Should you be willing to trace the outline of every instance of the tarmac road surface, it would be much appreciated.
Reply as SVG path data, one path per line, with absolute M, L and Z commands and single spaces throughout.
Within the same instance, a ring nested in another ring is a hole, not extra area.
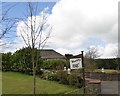
M 119 82 L 117 81 L 102 81 L 101 84 L 101 94 L 119 94 L 119 96 L 120 96 L 120 80 Z

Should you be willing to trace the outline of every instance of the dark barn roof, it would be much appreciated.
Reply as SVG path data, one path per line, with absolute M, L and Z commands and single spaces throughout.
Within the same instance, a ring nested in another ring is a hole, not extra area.
M 44 50 L 40 50 L 41 58 L 44 59 L 65 59 L 65 57 L 59 53 L 51 49 L 42 49 Z

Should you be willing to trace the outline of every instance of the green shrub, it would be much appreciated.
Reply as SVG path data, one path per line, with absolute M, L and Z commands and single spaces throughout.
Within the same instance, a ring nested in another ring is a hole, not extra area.
M 57 74 L 52 72 L 53 73 L 49 73 L 48 76 L 48 80 L 55 81 L 59 81 L 58 76 Z
M 59 83 L 64 84 L 69 84 L 68 81 L 67 76 L 68 78 L 68 76 L 67 72 L 63 71 L 58 71 L 57 73 L 58 75 Z
M 48 78 L 48 74 L 50 74 L 50 71 L 47 70 L 46 69 L 40 77 L 43 79 L 47 80 Z
M 69 84 L 74 86 L 77 82 L 76 77 L 74 74 L 72 74 L 68 76 L 68 80 Z
M 44 60 L 42 66 L 42 68 L 47 69 L 61 70 L 63 70 L 64 66 L 67 66 L 68 62 L 65 60 Z
M 83 79 L 82 81 L 81 77 L 76 74 L 70 74 L 68 77 L 69 86 L 70 85 L 75 86 L 79 88 L 81 88 L 83 84 Z
M 82 87 L 84 82 L 82 78 L 79 76 L 77 76 L 77 83 L 75 85 L 76 87 L 81 88 Z
M 80 88 L 83 86 L 83 81 L 79 75 L 77 74 L 76 73 L 76 72 L 71 74 L 67 74 L 67 72 L 65 71 L 60 71 L 56 72 L 45 70 L 43 74 L 42 73 L 41 78 L 45 79 L 46 80 L 57 81 L 61 84 L 64 84 L 74 86 Z

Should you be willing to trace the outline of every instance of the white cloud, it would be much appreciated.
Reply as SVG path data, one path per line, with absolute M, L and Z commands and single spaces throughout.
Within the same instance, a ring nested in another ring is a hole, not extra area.
M 104 47 L 99 47 L 99 52 L 102 54 L 100 58 L 116 58 L 116 57 L 118 54 L 117 55 L 118 51 L 118 44 L 116 43 L 114 44 L 110 43 L 112 44 L 108 44 Z
M 48 23 L 52 26 L 53 26 L 52 30 L 51 37 L 48 41 L 48 44 L 49 48 L 52 48 L 59 52 L 63 54 L 63 55 L 68 53 L 73 54 L 79 54 L 81 50 L 82 50 L 86 51 L 87 47 L 92 46 L 90 45 L 98 46 L 102 53 L 102 57 L 106 58 L 107 57 L 113 57 L 113 55 L 112 51 L 115 50 L 116 50 L 118 41 L 118 1 L 120 0 L 61 0 L 53 7 L 52 11 L 53 12 L 49 15 L 47 24 Z M 20 21 L 18 26 L 17 29 L 17 33 L 19 36 L 20 32 L 20 27 L 24 27 L 25 29 L 25 24 L 23 24 L 23 21 Z M 41 20 L 40 19 L 38 15 L 37 17 L 37 23 L 39 24 Z M 22 40 L 21 43 L 22 44 L 18 46 L 20 46 L 24 45 Z M 46 10 L 48 9 L 47 7 Z
M 97 39 L 105 44 L 104 46 L 106 46 L 104 51 L 106 51 L 104 55 L 102 56 L 110 57 L 108 56 L 112 54 L 108 54 L 107 49 L 109 49 L 108 45 L 116 43 L 118 42 L 118 16 L 118 0 L 75 0 L 77 1 L 71 0 L 62 0 L 56 4 L 53 8 L 52 13 L 49 18 L 49 22 L 52 26 L 53 24 L 53 33 L 52 31 L 53 38 L 48 41 L 52 42 L 51 46 L 55 46 L 56 49 L 60 50 L 59 52 L 63 53 L 66 52 L 67 49 L 73 51 L 81 49 L 86 49 L 87 43 L 90 38 L 94 38 L 93 39 L 91 43 L 93 46 L 97 37 Z M 97 45 L 103 45 L 98 43 L 95 43 Z M 90 41 L 89 44 L 90 46 Z

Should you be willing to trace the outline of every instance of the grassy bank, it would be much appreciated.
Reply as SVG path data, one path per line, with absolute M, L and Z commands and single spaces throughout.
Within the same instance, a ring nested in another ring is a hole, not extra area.
M 5 94 L 32 94 L 33 92 L 33 77 L 28 75 L 23 74 L 15 72 L 2 72 L 2 93 Z M 80 90 L 79 93 L 80 94 L 82 94 L 82 89 L 79 89 L 65 85 L 60 84 L 57 82 L 43 80 L 37 77 L 36 80 L 37 83 L 36 84 L 37 87 L 36 92 L 38 94 L 63 94 L 71 92 L 72 94 L 72 91 L 76 90 Z

